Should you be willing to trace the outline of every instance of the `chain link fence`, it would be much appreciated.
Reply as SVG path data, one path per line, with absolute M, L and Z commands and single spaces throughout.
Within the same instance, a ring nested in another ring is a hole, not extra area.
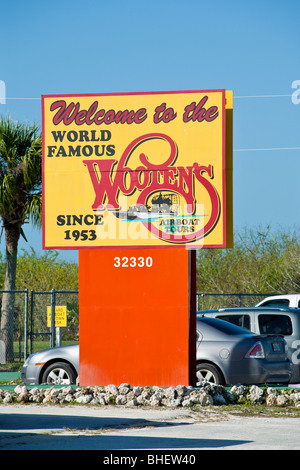
M 71 344 L 79 342 L 79 303 L 77 290 L 65 291 L 61 290 L 43 291 L 30 291 L 26 290 L 14 290 L 15 300 L 14 315 L 9 326 L 13 343 L 13 353 L 8 358 L 6 345 L 1 335 L 3 330 L 0 330 L 0 365 L 17 362 L 22 363 L 31 353 L 52 347 Z M 263 298 L 273 294 L 235 293 L 213 293 L 197 292 L 197 311 L 230 307 L 253 306 Z M 0 291 L 1 296 L 6 291 Z M 2 327 L 2 318 L 0 318 Z
M 62 291 L 53 289 L 51 292 L 37 291 L 31 291 L 30 308 L 30 318 L 28 332 L 29 354 L 50 347 L 61 346 L 75 343 L 79 341 L 79 315 L 78 290 Z
M 25 320 L 28 315 L 28 304 L 29 296 L 28 289 L 24 290 L 19 290 L 9 291 L 1 290 L 0 293 L 0 357 L 0 364 L 11 363 L 15 361 L 22 361 L 24 358 L 24 344 L 26 336 L 25 333 Z M 2 297 L 4 293 L 10 293 L 14 295 L 14 308 L 13 315 L 7 317 L 2 313 Z M 8 341 L 12 344 L 7 345 Z
M 43 291 L 31 291 L 30 294 L 27 288 L 25 291 L 11 291 L 15 296 L 15 300 L 14 315 L 4 327 L 3 314 L 0 310 L 0 322 L 1 326 L 0 333 L 0 365 L 6 364 L 8 366 L 18 362 L 24 362 L 28 355 L 39 350 L 62 345 L 72 344 L 79 341 L 79 314 L 78 291 L 65 291 L 53 290 L 49 292 Z M 63 321 L 57 322 L 58 312 L 63 311 Z M 0 291 L 0 295 L 2 294 L 7 291 Z
M 264 298 L 276 294 L 264 293 L 266 294 L 243 293 L 213 293 L 197 292 L 197 311 L 217 309 L 223 308 L 246 307 L 251 307 L 255 306 L 258 302 Z

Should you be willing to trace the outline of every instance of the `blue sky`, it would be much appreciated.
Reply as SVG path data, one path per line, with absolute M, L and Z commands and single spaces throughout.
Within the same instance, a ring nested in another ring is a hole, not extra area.
M 166 0 L 138 1 L 54 0 L 50 2 L 16 0 L 15 2 L 1 2 L 0 15 L 1 20 L 0 33 L 1 54 L 0 67 L 0 83 L 5 84 L 5 103 L 0 102 L 0 116 L 10 116 L 19 121 L 41 125 L 41 94 L 90 93 L 217 89 L 223 88 L 234 91 L 234 187 L 234 230 L 271 226 L 272 230 L 299 230 L 300 178 L 300 102 L 300 92 L 300 66 L 299 53 L 300 31 L 299 26 L 300 0 L 274 1 L 265 0 L 237 1 Z M 33 247 L 39 253 L 42 249 L 42 233 L 27 225 L 24 229 L 30 243 L 20 242 L 19 249 Z M 59 253 L 63 259 L 77 261 L 77 252 L 65 250 Z M 1 250 L 4 250 L 4 234 L 1 241 Z M 298 80 L 297 89 L 291 85 Z

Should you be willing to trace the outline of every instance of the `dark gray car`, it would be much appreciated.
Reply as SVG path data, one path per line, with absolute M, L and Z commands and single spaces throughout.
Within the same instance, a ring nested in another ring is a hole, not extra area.
M 273 335 L 257 335 L 225 321 L 207 317 L 197 316 L 197 381 L 206 380 L 219 384 L 233 385 L 238 383 L 247 384 L 288 384 L 292 374 L 292 365 L 287 356 L 287 346 L 285 341 L 281 336 Z
M 291 383 L 300 383 L 300 312 L 299 308 L 295 309 L 287 308 L 249 307 L 241 307 L 239 308 L 224 308 L 217 310 L 210 310 L 199 312 L 199 314 L 205 314 L 206 317 L 212 317 L 227 321 L 234 324 L 247 329 L 257 334 L 278 334 L 283 336 L 287 343 L 288 347 L 288 356 L 293 364 L 293 374 L 291 379 Z
M 285 341 L 280 337 L 270 337 L 262 335 L 255 335 L 224 321 L 208 318 L 198 317 L 197 322 L 197 384 L 202 380 L 220 384 L 231 384 L 242 383 L 249 384 L 272 383 L 288 383 L 292 373 L 292 365 L 287 358 Z M 75 383 L 79 373 L 79 345 L 74 345 L 49 349 L 35 353 L 28 357 L 22 369 L 21 377 L 24 383 L 29 385 L 45 383 L 62 384 L 70 384 Z

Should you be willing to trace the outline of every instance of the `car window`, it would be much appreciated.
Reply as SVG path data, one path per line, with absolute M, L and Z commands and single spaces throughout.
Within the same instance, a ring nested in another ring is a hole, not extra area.
M 300 300 L 299 298 L 298 304 L 298 308 L 300 308 Z
M 289 306 L 289 300 L 287 299 L 276 299 L 272 300 L 269 300 L 260 305 L 266 307 L 283 308 L 288 308 Z
M 249 315 L 239 314 L 236 314 L 232 315 L 218 315 L 217 318 L 218 318 L 231 323 L 245 329 L 250 330 L 250 317 Z
M 210 317 L 205 317 L 200 320 L 197 326 L 197 329 L 201 331 L 201 323 L 203 323 L 211 326 L 214 328 L 209 330 L 208 334 L 211 334 L 213 338 L 215 336 L 214 329 L 219 331 L 227 335 L 245 335 L 250 334 L 250 332 L 233 324 L 229 322 L 224 321 L 220 321 L 220 319 L 218 319 Z M 205 335 L 202 336 L 205 337 Z
M 292 326 L 291 318 L 289 316 L 285 315 L 261 314 L 258 318 L 260 333 L 267 334 L 274 334 L 291 335 L 293 331 Z

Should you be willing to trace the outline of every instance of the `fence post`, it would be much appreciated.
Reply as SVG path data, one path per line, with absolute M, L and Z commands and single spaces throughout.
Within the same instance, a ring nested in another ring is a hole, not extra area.
M 33 350 L 33 318 L 34 300 L 34 291 L 31 291 L 31 309 L 30 326 L 30 354 L 32 354 Z
M 28 288 L 26 288 L 25 293 L 25 318 L 24 337 L 24 362 L 28 356 L 28 301 Z
M 53 348 L 55 347 L 55 313 L 56 295 L 55 289 L 52 289 L 51 294 L 51 336 L 50 347 Z

